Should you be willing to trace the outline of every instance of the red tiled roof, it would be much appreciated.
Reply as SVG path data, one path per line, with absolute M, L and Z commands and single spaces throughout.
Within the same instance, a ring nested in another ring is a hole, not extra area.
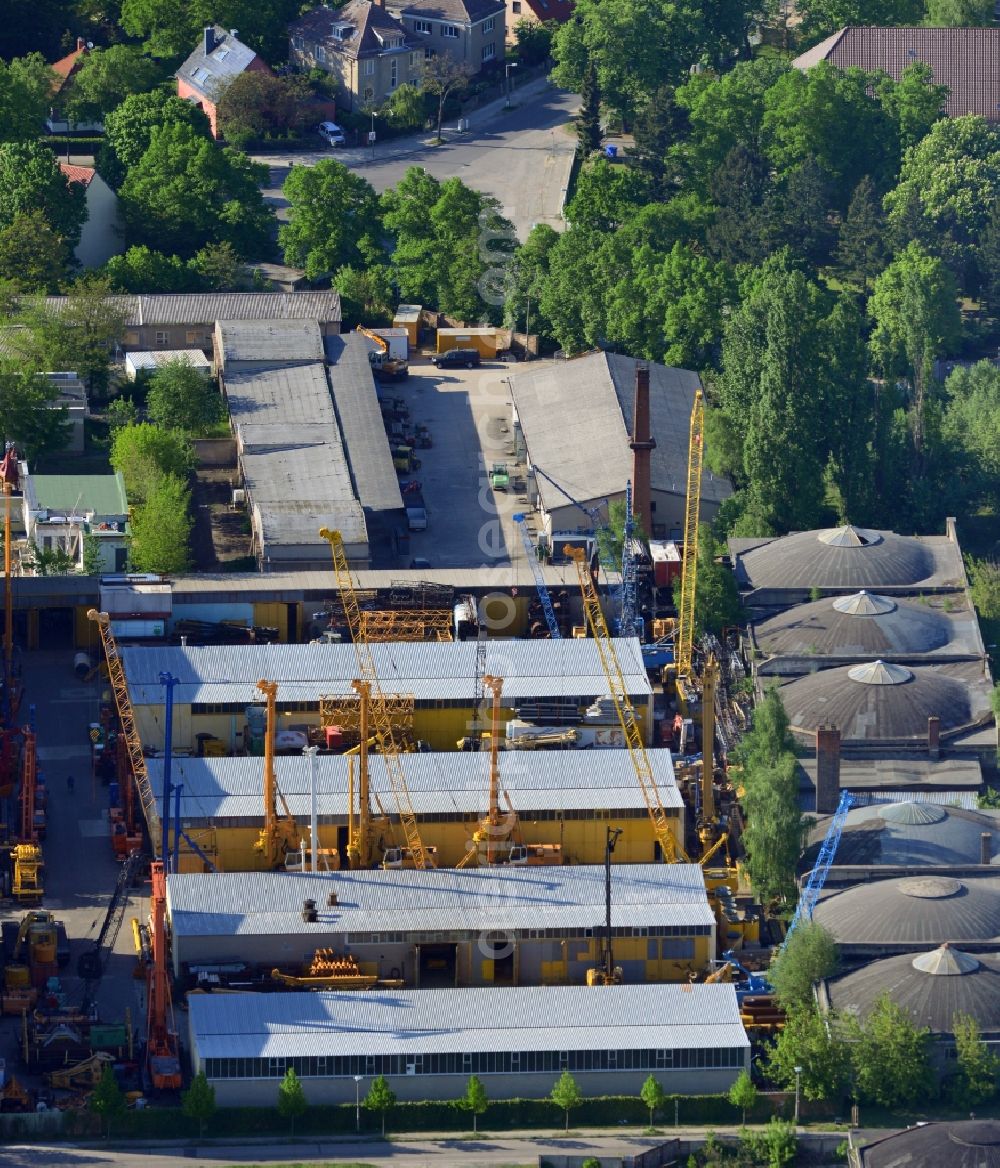
M 50 68 L 57 75 L 57 80 L 53 88 L 53 93 L 58 93 L 66 82 L 76 69 L 89 50 L 82 38 L 77 38 L 77 47 L 74 51 L 52 64 Z
M 97 171 L 93 168 L 63 162 L 59 162 L 59 167 L 69 183 L 79 183 L 85 187 L 89 186 Z
M 858 67 L 866 71 L 882 70 L 897 80 L 908 65 L 919 61 L 931 66 L 935 83 L 947 86 L 950 92 L 945 109 L 947 116 L 978 115 L 992 121 L 1000 120 L 1000 28 L 847 27 L 834 34 L 793 61 L 796 68 L 809 69 L 823 59 L 838 68 Z

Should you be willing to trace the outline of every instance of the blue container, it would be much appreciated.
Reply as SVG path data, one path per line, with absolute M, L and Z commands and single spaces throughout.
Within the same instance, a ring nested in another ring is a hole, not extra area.
M 111 782 L 109 785 L 109 802 L 111 807 L 118 807 L 119 805 L 120 793 L 119 782 Z
M 605 145 L 604 150 L 605 156 L 610 160 L 615 160 L 618 155 L 618 147 L 615 145 Z

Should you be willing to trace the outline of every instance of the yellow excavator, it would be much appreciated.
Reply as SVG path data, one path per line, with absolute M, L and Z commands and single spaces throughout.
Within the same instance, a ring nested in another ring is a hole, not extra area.
M 104 1067 L 114 1064 L 114 1056 L 107 1052 L 99 1051 L 81 1062 L 50 1072 L 47 1077 L 50 1087 L 69 1090 L 83 1090 L 95 1088 L 102 1078 Z
M 404 359 L 390 357 L 389 346 L 385 339 L 377 333 L 359 324 L 355 330 L 376 345 L 377 349 L 369 353 L 369 360 L 375 375 L 381 380 L 403 380 L 409 377 L 408 362 Z

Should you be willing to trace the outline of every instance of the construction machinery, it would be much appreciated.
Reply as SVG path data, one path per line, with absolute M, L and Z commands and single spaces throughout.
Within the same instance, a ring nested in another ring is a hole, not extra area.
M 402 988 L 406 983 L 400 978 L 382 979 L 375 973 L 363 971 L 352 954 L 339 955 L 328 949 L 321 949 L 316 951 L 309 965 L 301 975 L 290 974 L 274 968 L 271 972 L 271 979 L 289 988 L 299 990 L 343 990 L 381 988 Z
M 452 609 L 406 610 L 391 610 L 361 610 L 363 636 L 369 643 L 390 642 L 452 641 Z
M 538 597 L 541 604 L 549 634 L 552 639 L 559 639 L 561 634 L 555 612 L 534 545 L 527 527 L 526 517 L 522 512 L 511 516 L 520 531 L 528 563 L 534 577 Z
M 629 697 L 625 680 L 613 641 L 609 633 L 595 585 L 583 551 L 574 548 L 573 557 L 577 567 L 586 621 L 597 648 L 613 705 L 623 732 L 630 759 L 646 804 L 655 837 L 663 859 L 668 862 L 689 862 L 683 847 L 675 838 L 660 797 L 638 719 Z
M 124 919 L 130 891 L 137 875 L 146 859 L 139 851 L 133 851 L 119 868 L 116 883 L 99 932 L 91 948 L 80 954 L 77 960 L 77 974 L 85 983 L 84 999 L 87 1006 L 94 999 L 108 956 L 112 953 Z
M 269 868 L 276 869 L 283 865 L 286 852 L 299 842 L 300 831 L 283 795 L 278 788 L 274 766 L 277 713 L 276 708 L 277 683 L 266 680 L 258 680 L 257 687 L 266 697 L 266 723 L 264 749 L 264 826 L 258 839 L 254 844 L 254 850 L 262 854 Z M 278 798 L 281 803 L 283 815 L 279 817 L 277 805 Z
M 710 656 L 703 671 L 702 686 L 702 755 L 698 805 L 696 809 L 696 828 L 704 859 L 710 848 L 714 851 L 713 845 L 720 836 L 721 832 L 714 794 L 714 755 L 716 690 L 718 682 L 719 666 L 714 656 Z
M 318 534 L 329 542 L 341 600 L 351 633 L 359 671 L 359 680 L 370 685 L 370 713 L 372 728 L 384 761 L 405 838 L 405 846 L 388 866 L 410 866 L 421 869 L 434 866 L 432 853 L 424 845 L 419 832 L 396 743 L 392 724 L 381 688 L 371 647 L 363 637 L 360 613 L 340 532 L 322 528 Z
M 156 1090 L 179 1090 L 182 1084 L 177 1035 L 173 1021 L 173 1014 L 167 965 L 165 917 L 166 891 L 166 876 L 163 862 L 158 860 L 151 863 L 151 891 L 150 936 L 151 961 L 147 974 L 147 1018 L 146 1067 L 153 1086 Z
M 622 833 L 622 829 L 609 827 L 606 830 L 605 865 L 605 930 L 601 965 L 587 970 L 586 981 L 587 986 L 622 984 L 623 980 L 623 970 L 614 963 L 611 909 L 611 858 L 619 837 Z
M 0 476 L 4 497 L 4 568 L 5 590 L 4 662 L 2 697 L 2 720 L 4 727 L 12 726 L 17 713 L 20 700 L 20 692 L 13 666 L 13 620 L 11 502 L 12 491 L 19 486 L 18 453 L 13 444 L 8 442 L 0 466 Z
M 124 737 L 132 776 L 139 797 L 154 857 L 161 846 L 161 824 L 155 796 L 150 780 L 142 744 L 136 725 L 121 657 L 111 626 L 110 615 L 91 609 L 86 616 L 98 625 L 116 705 L 121 732 Z
M 45 895 L 42 875 L 44 863 L 41 849 L 34 843 L 17 844 L 12 850 L 13 866 L 13 877 L 11 890 L 13 898 L 21 904 L 40 903 Z
M 369 361 L 376 376 L 384 380 L 402 380 L 407 378 L 409 373 L 407 360 L 391 357 L 388 342 L 376 332 L 358 324 L 355 330 L 371 341 L 377 346 L 376 351 L 369 351 Z
M 683 691 L 692 674 L 700 508 L 704 444 L 704 399 L 700 388 L 695 393 L 689 428 L 689 447 L 684 535 L 681 577 L 681 598 L 678 615 L 678 625 L 674 657 L 679 697 L 683 698 Z
M 4 972 L 4 987 L 7 992 L 44 987 L 49 977 L 57 976 L 61 957 L 68 948 L 64 926 L 49 911 L 36 909 L 26 912 L 17 926 L 12 922 L 5 922 L 3 927 L 6 956 L 6 966 Z M 9 935 L 14 933 L 12 942 Z
M 501 812 L 499 764 L 500 712 L 503 679 L 497 676 L 483 675 L 482 685 L 491 695 L 490 759 L 488 809 L 473 835 L 470 848 L 455 867 L 462 868 L 474 865 L 493 866 L 497 865 L 532 866 L 561 864 L 563 860 L 561 844 L 543 844 L 525 845 L 520 838 L 518 818 L 507 796 L 508 810 L 506 814 Z
M 848 813 L 853 803 L 853 798 L 849 791 L 844 790 L 841 794 L 838 806 L 830 823 L 817 857 L 816 863 L 809 875 L 804 889 L 801 894 L 784 939 L 785 946 L 800 922 L 811 920 L 813 911 L 822 891 L 837 851 Z
M 491 468 L 490 475 L 490 484 L 493 490 L 506 492 L 509 488 L 510 484 L 510 474 L 508 465 L 505 463 L 494 463 Z
M 98 1051 L 86 1059 L 73 1065 L 60 1068 L 47 1074 L 46 1078 L 50 1086 L 55 1089 L 74 1090 L 91 1090 L 101 1081 L 105 1067 L 113 1066 L 115 1060 L 113 1055 L 104 1051 Z

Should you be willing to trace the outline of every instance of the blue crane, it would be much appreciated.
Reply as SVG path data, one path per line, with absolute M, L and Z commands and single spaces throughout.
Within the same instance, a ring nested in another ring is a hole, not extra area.
M 805 887 L 802 892 L 785 937 L 785 946 L 801 920 L 812 920 L 812 914 L 823 888 L 839 844 L 848 813 L 854 800 L 848 791 L 843 791 L 837 808 L 823 841 L 815 865 L 810 873 Z
M 517 513 L 512 516 L 520 531 L 528 562 L 535 580 L 536 587 L 551 637 L 558 640 L 561 636 L 555 613 L 534 544 L 527 527 L 526 518 L 523 513 Z

